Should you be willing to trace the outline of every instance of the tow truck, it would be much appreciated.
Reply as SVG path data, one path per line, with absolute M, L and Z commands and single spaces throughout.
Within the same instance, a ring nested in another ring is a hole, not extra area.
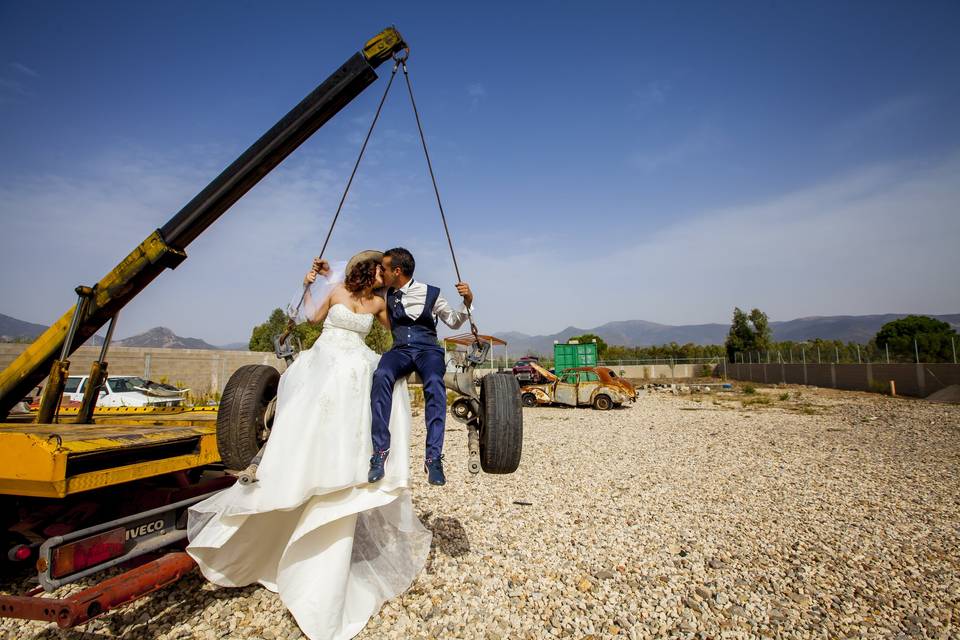
M 36 563 L 38 586 L 23 595 L 0 594 L 0 617 L 45 620 L 67 629 L 171 584 L 196 567 L 185 551 L 187 508 L 237 481 L 233 472 L 250 463 L 269 437 L 279 377 L 278 369 L 265 365 L 243 366 L 228 379 L 219 407 L 151 407 L 97 408 L 97 400 L 108 371 L 107 354 L 119 311 L 162 273 L 186 260 L 186 247 L 301 144 L 377 79 L 376 67 L 391 60 L 404 66 L 410 48 L 393 26 L 376 35 L 274 125 L 166 223 L 154 231 L 95 285 L 76 287 L 77 302 L 0 374 L 0 562 L 5 573 Z M 462 395 L 463 420 L 467 425 L 471 472 L 510 473 L 519 465 L 522 434 L 519 388 L 512 376 L 486 376 L 478 390 L 473 383 L 473 366 L 484 354 L 475 352 L 461 370 L 447 375 L 447 386 Z M 105 325 L 109 324 L 99 359 L 93 363 L 80 407 L 60 407 L 64 386 L 70 372 L 69 355 Z M 124 571 L 63 598 L 47 597 L 49 592 L 116 566 Z M 11 414 L 11 409 L 46 377 L 38 410 L 27 414 Z

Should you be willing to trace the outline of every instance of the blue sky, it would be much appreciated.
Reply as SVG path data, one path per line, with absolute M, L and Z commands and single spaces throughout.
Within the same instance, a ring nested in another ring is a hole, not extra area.
M 679 324 L 728 321 L 734 306 L 762 308 L 775 320 L 814 315 L 898 312 L 960 312 L 960 204 L 960 5 L 953 2 L 897 3 L 363 3 L 34 3 L 0 3 L 0 313 L 48 324 L 72 303 L 74 285 L 95 282 L 378 30 L 394 23 L 411 44 L 410 70 L 465 280 L 475 285 L 480 330 L 544 333 L 628 318 Z M 322 239 L 390 69 L 374 84 L 189 247 L 187 263 L 164 275 L 125 309 L 117 331 L 121 338 L 158 325 L 217 344 L 248 339 L 251 327 L 288 299 Z M 418 275 L 451 291 L 454 275 L 406 96 L 393 91 L 329 251 L 337 258 L 367 247 L 408 246 L 419 259 Z

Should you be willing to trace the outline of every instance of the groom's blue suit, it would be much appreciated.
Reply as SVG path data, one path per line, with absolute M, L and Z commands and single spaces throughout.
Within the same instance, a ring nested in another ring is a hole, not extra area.
M 438 342 L 434 309 L 441 291 L 436 287 L 428 285 L 422 312 L 413 319 L 403 307 L 403 292 L 392 288 L 387 291 L 386 302 L 392 329 L 393 347 L 382 356 L 379 365 L 374 374 L 371 398 L 373 447 L 375 452 L 388 450 L 390 446 L 389 423 L 392 405 L 392 396 L 395 382 L 414 371 L 418 373 L 423 383 L 427 432 L 425 457 L 429 460 L 439 460 L 442 451 L 444 436 L 446 408 L 446 391 L 443 379 L 445 371 L 444 351 Z

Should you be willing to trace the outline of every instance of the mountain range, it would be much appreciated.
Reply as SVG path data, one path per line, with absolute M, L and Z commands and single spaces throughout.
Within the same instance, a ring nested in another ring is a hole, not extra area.
M 508 348 L 511 353 L 528 353 L 551 354 L 554 342 L 564 342 L 571 337 L 585 333 L 595 333 L 610 345 L 645 346 L 671 343 L 723 344 L 729 330 L 729 324 L 665 325 L 642 320 L 628 320 L 611 322 L 592 328 L 569 327 L 557 333 L 548 335 L 532 335 L 516 332 L 503 332 L 496 335 L 508 342 Z M 814 316 L 785 321 L 770 321 L 774 341 L 799 341 L 812 339 L 841 340 L 845 342 L 867 343 L 885 323 L 904 317 L 909 314 L 880 314 L 857 316 Z M 960 314 L 932 315 L 960 330 Z
M 509 351 L 514 354 L 530 352 L 544 354 L 551 354 L 554 342 L 564 342 L 571 337 L 585 333 L 594 333 L 611 345 L 653 345 L 670 343 L 723 344 L 730 325 L 716 323 L 691 325 L 665 325 L 642 320 L 612 321 L 594 328 L 569 327 L 557 333 L 546 335 L 533 335 L 517 332 L 503 332 L 496 335 L 507 341 Z M 867 343 L 884 324 L 909 314 L 881 314 L 857 316 L 814 316 L 770 323 L 774 341 L 799 341 L 817 338 L 860 343 Z M 218 346 L 212 345 L 201 339 L 180 337 L 167 327 L 157 327 L 141 334 L 115 341 L 116 346 L 168 348 L 246 350 L 246 343 L 234 343 Z M 23 321 L 0 313 L 0 342 L 33 339 L 48 327 Z M 960 330 L 960 314 L 932 315 Z M 102 344 L 102 338 L 94 335 L 86 344 Z
M 177 336 L 171 329 L 163 327 L 156 327 L 143 333 L 113 342 L 113 346 L 159 348 L 247 350 L 247 343 L 233 343 L 219 347 L 208 343 L 201 339 Z M 0 313 L 0 342 L 31 341 L 47 329 L 47 326 L 23 321 Z M 103 343 L 103 337 L 94 334 L 85 344 L 90 345 L 99 345 Z

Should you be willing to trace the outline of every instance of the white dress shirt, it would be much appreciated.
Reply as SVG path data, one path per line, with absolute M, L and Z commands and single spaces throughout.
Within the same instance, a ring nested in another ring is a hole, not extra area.
M 416 319 L 422 314 L 426 301 L 428 286 L 412 279 L 397 290 L 402 293 L 401 303 L 407 315 L 412 319 Z M 459 310 L 453 308 L 440 293 L 435 303 L 431 314 L 452 329 L 456 329 L 463 325 L 468 319 L 466 307 Z M 472 305 L 469 311 L 473 311 Z

